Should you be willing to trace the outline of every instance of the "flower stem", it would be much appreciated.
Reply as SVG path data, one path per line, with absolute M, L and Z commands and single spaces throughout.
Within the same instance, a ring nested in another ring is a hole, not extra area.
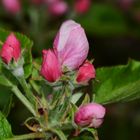
M 14 136 L 16 137 L 5 139 L 8 140 L 25 140 L 39 138 L 45 138 L 45 134 L 38 132 L 39 133 L 34 133 L 26 134 L 18 136 Z
M 4 44 L 0 39 L 0 45 L 3 45 Z
M 21 77 L 16 79 L 20 80 L 19 81 L 23 89 L 24 90 L 27 97 L 30 102 L 35 106 L 36 106 L 35 99 L 33 93 L 31 91 L 29 86 L 26 81 L 24 77 Z
M 99 140 L 97 129 L 96 131 L 95 129 L 93 133 L 92 131 L 93 137 L 94 135 L 95 140 Z
M 61 130 L 57 129 L 47 129 L 58 136 L 60 140 L 67 140 L 66 136 L 65 135 Z
M 11 89 L 20 100 L 28 109 L 35 117 L 36 115 L 36 113 L 33 108 L 31 104 L 26 98 L 20 91 L 16 86 L 12 86 L 12 89 Z

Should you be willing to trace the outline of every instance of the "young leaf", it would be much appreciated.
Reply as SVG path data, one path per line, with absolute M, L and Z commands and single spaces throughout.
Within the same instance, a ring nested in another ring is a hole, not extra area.
M 0 113 L 0 140 L 2 140 L 6 138 L 10 138 L 14 136 L 13 135 L 12 132 L 11 127 L 7 120 L 1 112 Z
M 105 104 L 119 102 L 117 101 L 125 102 L 136 99 L 140 98 L 140 62 L 134 60 L 130 60 L 128 64 L 119 66 L 102 68 L 97 69 L 96 74 L 96 79 L 100 82 L 94 82 L 93 85 L 93 92 L 95 93 L 94 97 L 95 96 L 94 100 L 95 102 Z
M 0 85 L 7 86 L 7 87 L 11 87 L 11 84 L 7 78 L 3 75 L 2 74 L 1 72 L 0 74 Z
M 72 95 L 71 99 L 71 103 L 76 104 L 81 97 L 82 97 L 83 93 L 79 92 L 80 93 L 76 93 Z
M 7 103 L 4 107 L 2 112 L 5 116 L 6 118 L 8 116 L 12 107 L 13 99 L 13 94 L 11 94 Z

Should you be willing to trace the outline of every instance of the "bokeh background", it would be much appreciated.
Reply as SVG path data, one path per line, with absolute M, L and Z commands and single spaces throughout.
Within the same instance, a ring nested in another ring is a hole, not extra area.
M 0 28 L 5 28 L 3 29 L 19 32 L 27 35 L 30 39 L 34 41 L 34 45 L 32 50 L 34 59 L 40 57 L 42 49 L 47 49 L 53 46 L 53 41 L 58 30 L 63 21 L 68 19 L 72 19 L 80 23 L 84 28 L 86 32 L 89 42 L 90 46 L 89 59 L 94 58 L 94 64 L 96 68 L 104 66 L 111 66 L 123 64 L 127 63 L 128 59 L 132 58 L 140 61 L 140 0 L 72 0 L 61 0 L 61 5 L 53 5 L 50 1 L 52 0 L 17 0 L 18 2 L 17 7 L 11 6 L 15 0 L 6 0 L 11 2 L 8 7 L 4 1 L 5 0 L 0 0 Z M 107 105 L 107 114 L 105 118 L 104 124 L 99 130 L 99 134 L 100 140 L 140 140 L 140 99 L 132 102 Z M 23 105 L 14 97 L 14 103 L 12 103 L 12 108 L 8 117 L 9 122 L 12 124 L 13 134 L 20 134 L 24 133 L 28 131 L 23 125 L 24 120 L 30 115 Z M 11 97 L 11 93 L 9 89 L 5 89 L 5 87 L 0 86 L 0 108 L 1 110 L 6 106 L 9 101 Z

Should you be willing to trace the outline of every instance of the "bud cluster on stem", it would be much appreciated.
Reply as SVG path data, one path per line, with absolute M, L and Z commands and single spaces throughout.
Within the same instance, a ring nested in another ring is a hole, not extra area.
M 88 39 L 87 41 L 86 35 L 83 28 L 77 23 L 71 20 L 67 20 L 69 21 L 64 22 L 60 28 L 59 32 L 58 32 L 54 41 L 53 48 L 52 50 L 43 50 L 43 60 L 41 68 L 41 74 L 47 81 L 52 83 L 57 82 L 55 83 L 59 82 L 64 75 L 67 76 L 65 73 L 74 72 L 75 74 L 74 76 L 77 84 L 83 85 L 87 85 L 90 80 L 94 78 L 96 74 L 95 69 L 91 62 L 87 60 L 86 59 L 88 54 L 89 48 Z M 105 109 L 102 105 L 95 103 L 89 103 L 80 107 L 78 110 L 75 115 L 75 119 L 74 120 L 76 124 L 82 127 L 92 127 L 97 128 L 102 124 L 105 113 Z
M 2 47 L 1 53 L 0 54 L 3 60 L 6 64 L 9 64 L 13 58 L 15 61 L 19 61 L 17 60 L 19 59 L 21 54 L 20 43 L 19 41 L 13 33 L 11 33 L 7 38 Z
M 24 91 L 25 97 L 18 88 L 18 87 L 9 82 L 13 92 L 18 97 L 34 116 L 26 120 L 25 125 L 31 130 L 37 133 L 39 132 L 40 136 L 44 138 L 47 132 L 57 135 L 60 139 L 67 140 L 67 139 L 63 132 L 63 124 L 69 125 L 78 131 L 82 132 L 84 128 L 92 128 L 96 129 L 102 124 L 105 114 L 105 108 L 101 105 L 97 103 L 91 103 L 90 99 L 85 101 L 81 103 L 79 108 L 76 103 L 72 103 L 72 96 L 78 92 L 76 88 L 88 85 L 89 81 L 95 78 L 96 72 L 93 64 L 87 59 L 89 48 L 89 44 L 84 30 L 81 25 L 72 20 L 68 20 L 63 23 L 55 38 L 53 45 L 53 49 L 43 50 L 42 53 L 42 63 L 40 71 L 38 74 L 41 80 L 40 80 L 44 85 L 49 84 L 49 86 L 52 86 L 52 94 L 48 94 L 52 98 L 46 98 L 46 90 L 42 91 L 41 87 L 34 85 L 37 87 L 37 91 L 43 93 L 42 97 L 39 95 L 34 95 L 34 89 L 32 89 L 30 84 L 25 80 L 24 73 L 24 56 L 21 52 L 21 44 L 19 40 L 14 33 L 10 33 L 2 45 L 1 53 L 0 54 L 3 66 L 9 70 L 16 78 Z M 34 121 L 37 123 L 34 125 L 30 125 L 29 121 Z M 38 138 L 34 133 L 32 137 Z M 96 140 L 97 140 L 97 136 L 95 136 Z
M 64 70 L 66 67 L 68 71 L 76 71 L 78 70 L 77 78 L 76 79 L 78 83 L 84 83 L 88 82 L 91 78 L 95 78 L 95 71 L 94 67 L 90 62 L 86 61 L 87 56 L 88 54 L 89 46 L 87 38 L 83 28 L 77 23 L 71 20 L 67 20 L 69 21 L 64 22 L 61 27 L 58 33 L 57 34 L 53 44 L 54 46 L 53 50 L 43 50 L 43 61 L 41 69 L 41 75 L 47 80 L 50 82 L 54 82 L 59 79 L 64 72 Z

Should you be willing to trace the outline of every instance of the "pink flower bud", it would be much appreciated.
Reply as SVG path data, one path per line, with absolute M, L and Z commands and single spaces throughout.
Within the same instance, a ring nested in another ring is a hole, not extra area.
M 75 5 L 75 10 L 76 12 L 81 14 L 87 12 L 89 9 L 91 4 L 91 0 L 76 0 Z
M 19 0 L 4 0 L 2 1 L 4 6 L 7 11 L 13 14 L 17 14 L 21 9 L 21 6 Z
M 102 105 L 95 103 L 90 103 L 86 105 L 80 107 L 78 111 L 76 112 L 75 117 L 75 123 L 80 126 L 84 127 L 85 126 L 97 128 L 102 124 L 105 113 L 105 109 Z
M 79 83 L 87 83 L 90 79 L 95 78 L 95 69 L 93 65 L 88 61 L 86 61 L 79 69 L 77 75 L 76 81 Z
M 20 59 L 21 52 L 20 43 L 19 41 L 13 33 L 11 33 L 7 38 L 2 47 L 2 49 L 0 55 L 1 56 L 3 61 L 7 64 L 11 62 L 12 58 L 16 61 L 18 61 L 19 57 Z
M 61 0 L 56 0 L 56 1 L 49 3 L 48 7 L 49 11 L 52 15 L 57 15 L 55 16 L 59 15 L 57 16 L 65 14 L 68 9 L 68 7 L 66 3 L 67 2 L 65 2 Z
M 43 61 L 41 69 L 41 74 L 44 78 L 50 82 L 55 82 L 61 75 L 61 67 L 59 62 L 57 56 L 53 50 L 43 50 Z
M 69 21 L 64 22 L 61 27 L 54 41 L 54 48 L 58 54 L 59 61 L 60 61 L 62 66 L 65 66 L 72 70 L 77 69 L 85 60 L 87 58 L 89 47 L 88 41 L 84 30 L 80 25 L 72 20 L 67 20 Z

